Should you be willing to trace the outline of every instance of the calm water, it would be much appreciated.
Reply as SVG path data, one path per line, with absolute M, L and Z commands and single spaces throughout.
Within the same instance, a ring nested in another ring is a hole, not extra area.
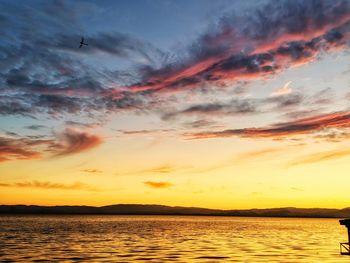
M 339 241 L 346 241 L 346 229 L 335 219 L 304 219 L 270 218 L 216 217 L 149 216 L 0 216 L 0 262 L 29 262 L 33 261 L 68 262 L 76 261 L 93 262 L 207 262 L 350 262 L 350 256 L 339 256 Z

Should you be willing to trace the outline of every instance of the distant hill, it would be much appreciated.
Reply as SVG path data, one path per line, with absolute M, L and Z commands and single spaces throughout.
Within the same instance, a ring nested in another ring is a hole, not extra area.
M 229 210 L 210 209 L 193 207 L 168 206 L 160 205 L 119 204 L 118 204 L 116 205 L 112 205 L 99 207 L 87 206 L 46 206 L 24 205 L 0 205 L 0 214 L 90 214 L 113 215 L 181 215 L 232 216 L 263 217 L 300 217 L 333 218 L 341 218 L 350 217 L 350 208 L 338 209 L 308 208 L 299 208 L 289 207 L 283 208 L 261 209 Z

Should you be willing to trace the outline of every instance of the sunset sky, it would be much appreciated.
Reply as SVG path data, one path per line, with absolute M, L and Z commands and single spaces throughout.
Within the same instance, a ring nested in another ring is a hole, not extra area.
M 124 203 L 178 205 L 228 209 L 282 207 L 286 206 L 344 208 L 350 205 L 350 0 L 321 0 L 317 1 L 289 0 L 234 1 L 213 0 L 37 1 L 1 0 L 0 8 L 0 204 L 74 205 L 104 205 Z M 78 47 L 81 37 L 89 46 Z

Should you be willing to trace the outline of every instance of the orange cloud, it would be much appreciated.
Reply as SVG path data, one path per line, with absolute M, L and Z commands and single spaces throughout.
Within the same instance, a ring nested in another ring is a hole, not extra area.
M 157 182 L 147 181 L 145 182 L 144 183 L 144 184 L 152 188 L 168 188 L 172 186 L 174 184 L 167 182 Z
M 102 138 L 96 135 L 89 133 L 86 131 L 82 131 L 78 129 L 70 128 L 66 128 L 64 132 L 59 135 L 59 143 L 54 146 L 53 149 L 55 153 L 55 156 L 62 156 L 69 155 L 86 151 L 96 147 L 103 142 Z
M 0 162 L 2 162 L 16 159 L 19 160 L 30 160 L 39 159 L 42 157 L 41 153 L 36 148 L 41 145 L 46 145 L 52 143 L 52 140 L 36 140 L 25 138 L 0 137 Z
M 97 146 L 103 142 L 103 140 L 100 136 L 89 133 L 89 132 L 71 128 L 66 128 L 63 133 L 59 134 L 55 139 L 34 139 L 30 137 L 0 137 L 0 162 L 15 160 L 34 160 L 43 158 L 43 152 L 50 152 L 55 156 L 61 156 L 73 154 L 89 150 Z

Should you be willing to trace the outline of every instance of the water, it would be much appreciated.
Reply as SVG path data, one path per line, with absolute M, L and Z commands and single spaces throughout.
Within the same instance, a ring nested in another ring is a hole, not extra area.
M 350 256 L 339 256 L 339 241 L 347 241 L 346 228 L 339 225 L 338 219 L 308 219 L 274 218 L 216 217 L 171 216 L 0 216 L 0 262 L 37 262 L 41 261 L 58 262 L 74 262 L 78 261 L 89 262 L 218 262 L 344 262 L 350 262 Z

